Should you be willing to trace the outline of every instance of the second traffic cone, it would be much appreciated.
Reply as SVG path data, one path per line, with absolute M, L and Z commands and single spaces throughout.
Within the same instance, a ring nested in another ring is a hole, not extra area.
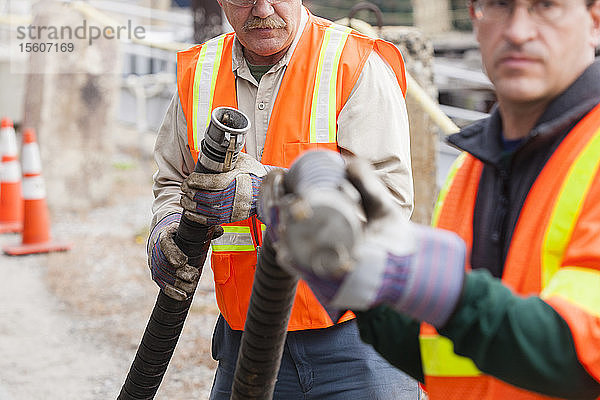
M 69 250 L 73 246 L 69 243 L 55 241 L 50 238 L 50 227 L 49 214 L 46 202 L 45 184 L 41 175 L 41 162 L 38 144 L 33 130 L 29 129 L 24 132 L 23 139 L 22 161 L 23 167 L 23 192 L 24 214 L 22 241 L 20 245 L 7 246 L 3 248 L 4 252 L 9 255 L 21 255 Z
M 16 135 L 12 121 L 7 118 L 3 118 L 0 123 L 0 156 L 1 160 L 0 169 L 0 233 L 20 232 L 22 229 L 23 209 L 23 205 L 21 189 L 21 173 L 17 153 Z

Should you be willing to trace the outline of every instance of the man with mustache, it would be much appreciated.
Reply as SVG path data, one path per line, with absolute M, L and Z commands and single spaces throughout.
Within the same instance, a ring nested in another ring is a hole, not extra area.
M 355 264 L 351 272 L 322 273 L 293 259 L 288 267 L 306 279 L 315 293 L 330 307 L 356 310 L 361 337 L 394 365 L 425 383 L 431 400 L 580 399 L 600 399 L 600 62 L 594 59 L 600 39 L 600 0 L 473 0 L 469 7 L 485 70 L 495 87 L 498 101 L 489 118 L 473 124 L 447 140 L 463 151 L 452 169 L 436 206 L 432 229 L 405 222 L 377 177 L 361 161 L 350 161 L 345 171 L 360 193 L 367 218 L 363 240 L 355 250 Z M 275 171 L 267 175 L 264 193 L 272 195 L 266 214 L 286 219 L 285 203 L 278 203 Z M 268 228 L 279 232 L 274 245 L 281 253 L 293 247 L 275 218 Z
M 380 40 L 374 40 L 310 14 L 300 0 L 218 0 L 234 31 L 178 54 L 178 90 L 165 117 L 156 142 L 155 154 L 158 170 L 155 176 L 152 230 L 148 243 L 149 263 L 154 281 L 171 297 L 182 300 L 193 293 L 200 276 L 174 244 L 173 238 L 183 210 L 208 225 L 223 225 L 224 235 L 212 242 L 212 266 L 220 314 L 213 336 L 212 353 L 218 364 L 210 399 L 229 399 L 237 356 L 248 307 L 258 250 L 262 243 L 264 226 L 255 214 L 259 183 L 269 167 L 289 167 L 294 159 L 306 150 L 324 148 L 366 158 L 378 169 L 406 221 L 412 212 L 413 197 L 407 112 L 404 98 L 406 86 L 402 57 L 394 45 Z M 289 330 L 275 392 L 275 399 L 418 399 L 418 383 L 392 367 L 359 338 L 354 315 L 348 312 L 333 321 L 305 283 L 300 281 L 292 311 Z M 231 106 L 239 109 L 249 117 L 251 124 L 245 146 L 232 173 L 208 177 L 193 172 L 202 138 L 212 110 L 220 106 Z

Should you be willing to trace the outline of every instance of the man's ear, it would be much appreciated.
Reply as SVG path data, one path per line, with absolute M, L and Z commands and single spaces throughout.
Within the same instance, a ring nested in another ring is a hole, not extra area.
M 477 35 L 478 23 L 478 19 L 473 5 L 473 1 L 469 1 L 468 4 L 469 15 L 470 17 L 473 28 L 473 32 L 476 36 Z
M 473 1 L 469 1 L 468 4 L 468 8 L 470 17 L 472 20 L 475 19 L 475 12 L 473 4 Z

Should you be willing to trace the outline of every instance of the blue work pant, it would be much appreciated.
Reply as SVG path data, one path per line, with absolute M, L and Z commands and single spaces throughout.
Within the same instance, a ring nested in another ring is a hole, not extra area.
M 288 332 L 274 395 L 273 400 L 314 400 L 318 399 L 337 400 L 415 400 L 419 399 L 419 391 L 417 382 L 392 366 L 367 344 L 361 342 L 356 322 L 353 320 L 324 329 Z M 212 351 L 213 357 L 218 363 L 210 398 L 212 400 L 229 400 L 242 332 L 232 330 L 221 315 L 215 328 Z

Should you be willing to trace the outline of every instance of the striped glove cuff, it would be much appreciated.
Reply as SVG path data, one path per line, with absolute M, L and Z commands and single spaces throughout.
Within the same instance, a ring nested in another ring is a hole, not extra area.
M 147 253 L 150 257 L 152 250 L 155 246 L 160 234 L 163 230 L 165 228 L 170 225 L 175 223 L 179 224 L 182 214 L 180 213 L 173 213 L 169 214 L 162 219 L 155 225 L 150 234 L 147 243 Z
M 448 231 L 413 224 L 412 228 L 417 246 L 415 253 L 409 257 L 389 257 L 381 292 L 381 300 L 393 306 L 397 311 L 410 316 L 418 320 L 427 322 L 436 327 L 441 327 L 446 323 L 454 310 L 460 298 L 465 274 L 464 269 L 466 253 L 465 243 L 455 234 Z

